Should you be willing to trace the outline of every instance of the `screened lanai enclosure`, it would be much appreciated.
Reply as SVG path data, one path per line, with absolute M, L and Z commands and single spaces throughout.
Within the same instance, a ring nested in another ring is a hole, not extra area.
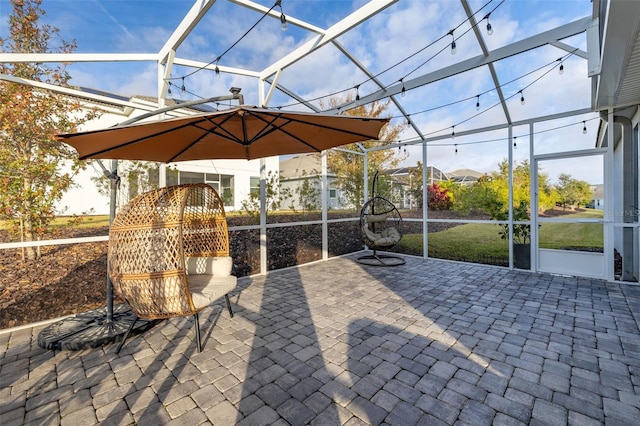
M 143 122 L 237 106 L 240 90 L 245 104 L 274 110 L 353 115 L 372 114 L 391 119 L 377 141 L 366 141 L 306 156 L 285 155 L 273 171 L 263 158 L 247 182 L 248 191 L 240 191 L 240 177 L 219 172 L 216 159 L 197 166 L 158 164 L 157 185 L 208 182 L 222 195 L 229 213 L 232 254 L 241 274 L 265 274 L 272 269 L 364 250 L 359 230 L 360 209 L 370 197 L 372 176 L 379 171 L 382 192 L 403 215 L 403 238 L 392 251 L 416 256 L 488 264 L 532 271 L 638 283 L 640 260 L 638 213 L 640 190 L 638 183 L 640 100 L 640 2 L 606 0 L 580 1 L 451 0 L 428 2 L 420 0 L 302 1 L 197 0 L 189 2 L 145 1 L 102 3 L 97 9 L 80 2 L 43 2 L 45 21 L 60 28 L 60 38 L 77 40 L 74 53 L 32 52 L 1 52 L 0 62 L 17 73 L 0 74 L 1 83 L 28 85 L 103 111 L 99 119 L 85 123 L 80 131 L 100 130 L 149 112 Z M 65 88 L 23 77 L 17 64 L 65 64 L 73 80 Z M 208 99 L 192 106 L 155 113 L 166 106 Z M 7 0 L 0 0 L 0 18 L 5 21 L 11 9 Z M 3 249 L 16 249 L 31 244 L 18 242 L 0 244 Z M 38 245 L 57 245 L 60 241 L 39 241 Z M 112 173 L 117 163 L 103 163 Z

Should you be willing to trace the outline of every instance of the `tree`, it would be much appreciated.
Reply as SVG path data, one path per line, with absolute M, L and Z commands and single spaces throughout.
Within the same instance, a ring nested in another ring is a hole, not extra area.
M 428 206 L 430 210 L 449 210 L 453 204 L 450 192 L 448 188 L 442 187 L 438 182 L 434 182 L 427 187 L 428 195 Z
M 364 156 L 339 150 L 330 150 L 328 154 L 328 166 L 336 175 L 336 182 L 350 206 L 361 206 L 364 202 Z M 396 167 L 403 158 L 399 157 L 392 148 L 368 152 L 368 175 L 371 181 L 377 171 L 383 171 Z M 400 124 L 392 125 L 388 124 L 383 127 L 379 141 L 367 141 L 359 143 L 366 148 L 390 145 L 397 139 L 406 125 Z M 378 101 L 348 110 L 343 114 L 351 116 L 382 117 L 390 102 L 388 99 L 386 102 Z M 380 173 L 375 191 L 380 195 L 390 196 L 392 184 Z M 344 100 L 332 97 L 329 101 L 329 107 L 335 107 L 351 100 L 352 96 Z M 341 148 L 357 152 L 361 149 L 355 144 L 348 144 Z
M 565 210 L 568 207 L 572 208 L 587 204 L 591 201 L 593 193 L 590 185 L 586 182 L 572 178 L 570 174 L 559 174 L 558 182 L 555 186 L 558 196 L 558 201 Z
M 73 177 L 85 165 L 77 160 L 77 155 L 74 149 L 56 140 L 55 134 L 77 131 L 78 126 L 96 116 L 96 110 L 83 110 L 77 100 L 25 85 L 0 81 L 0 180 L 3 190 L 0 199 L 0 218 L 9 221 L 11 229 L 25 241 L 34 241 L 45 233 L 56 212 L 55 205 L 73 184 Z M 67 42 L 59 38 L 59 29 L 46 25 L 39 25 L 39 19 L 46 13 L 40 8 L 41 0 L 10 0 L 14 10 L 9 17 L 10 34 L 8 39 L 0 39 L 0 51 L 23 53 L 72 52 L 75 48 L 75 42 Z M 0 72 L 21 78 L 64 86 L 68 84 L 70 77 L 64 64 L 53 68 L 37 63 L 18 63 L 14 64 L 0 64 Z M 38 258 L 38 251 L 31 247 L 26 250 L 27 259 Z M 56 48 L 49 48 L 53 42 L 60 42 Z
M 461 213 L 467 213 L 471 210 L 483 210 L 496 218 L 500 210 L 506 210 L 508 205 L 508 191 L 509 187 L 508 174 L 508 163 L 506 159 L 499 163 L 498 170 L 482 177 L 475 184 L 468 186 L 460 186 L 453 189 L 455 202 L 454 209 Z M 517 207 L 524 203 L 529 207 L 530 203 L 529 187 L 530 183 L 530 166 L 528 160 L 524 160 L 520 163 L 514 164 L 513 171 L 513 206 Z M 553 207 L 557 198 L 557 193 L 549 182 L 548 174 L 540 172 L 538 176 L 538 201 L 539 209 L 543 211 Z
M 311 211 L 321 209 L 321 180 L 316 170 L 312 170 L 309 175 L 305 172 L 302 173 L 302 179 L 295 189 L 295 192 L 298 197 L 298 202 L 304 211 Z
M 265 180 L 265 201 L 267 211 L 274 211 L 279 209 L 286 201 L 292 197 L 290 188 L 283 188 L 280 184 L 280 179 L 277 173 L 269 171 Z M 242 201 L 241 205 L 244 212 L 253 217 L 257 216 L 260 211 L 260 195 L 259 191 L 252 191 L 248 196 L 248 198 Z

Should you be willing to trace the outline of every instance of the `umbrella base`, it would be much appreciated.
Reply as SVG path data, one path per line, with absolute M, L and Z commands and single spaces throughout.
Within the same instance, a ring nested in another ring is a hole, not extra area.
M 61 350 L 80 350 L 94 348 L 110 343 L 121 341 L 131 324 L 135 320 L 135 316 L 125 304 L 114 305 L 113 321 L 107 321 L 107 311 L 106 307 L 80 313 L 73 317 L 66 318 L 50 325 L 41 331 L 38 336 L 38 345 L 44 349 Z M 139 319 L 131 332 L 136 334 L 144 332 L 154 326 L 158 321 L 150 321 Z

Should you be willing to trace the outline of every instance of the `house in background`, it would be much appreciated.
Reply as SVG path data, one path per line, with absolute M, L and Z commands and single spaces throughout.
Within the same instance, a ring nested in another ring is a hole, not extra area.
M 390 170 L 384 173 L 391 178 L 393 183 L 393 190 L 397 195 L 396 203 L 398 208 L 405 209 L 422 208 L 416 205 L 413 195 L 410 190 L 412 186 L 412 176 L 411 172 L 417 168 L 413 167 L 403 167 L 396 169 Z M 436 182 L 450 181 L 464 185 L 468 185 L 478 181 L 478 179 L 484 174 L 470 169 L 461 169 L 450 172 L 444 172 L 440 169 L 431 165 L 427 165 L 427 186 L 431 185 Z
M 598 184 L 596 185 L 592 185 L 591 188 L 593 192 L 591 201 L 588 205 L 588 207 L 600 210 L 604 208 L 604 184 Z
M 254 192 L 259 191 L 260 175 L 260 160 L 199 160 L 169 164 L 166 169 L 167 185 L 187 183 L 207 183 L 214 187 L 223 199 L 227 211 L 240 210 L 243 202 Z M 68 191 L 58 204 L 57 209 L 60 215 L 109 214 L 109 202 L 108 189 L 109 181 L 96 160 L 86 162 L 88 167 L 75 177 L 75 187 Z M 99 118 L 85 124 L 79 131 L 87 131 L 108 128 L 145 113 L 160 108 L 154 98 L 143 96 L 134 96 L 130 98 L 104 93 L 98 93 L 90 89 L 81 89 L 89 96 L 85 98 L 80 95 L 76 96 L 87 108 L 98 108 L 101 113 Z M 143 173 L 131 174 L 133 162 L 119 161 L 118 173 L 122 178 L 117 204 L 122 205 L 138 194 L 158 185 L 159 179 L 158 164 L 150 163 Z M 172 111 L 165 116 L 178 117 L 198 113 L 215 111 L 207 106 L 193 106 Z M 278 174 L 278 157 L 265 158 L 267 172 Z M 171 105 L 181 101 L 166 98 L 165 105 Z M 111 161 L 101 161 L 110 170 Z M 158 120 L 157 116 L 145 120 Z M 95 101 L 98 94 L 100 101 Z
M 284 208 L 305 209 L 314 208 L 320 208 L 321 196 L 321 162 L 319 154 L 303 154 L 280 161 L 280 187 L 291 195 L 290 201 L 285 203 Z M 381 172 L 390 180 L 391 190 L 390 200 L 400 209 L 422 208 L 417 206 L 410 191 L 412 184 L 412 172 L 416 167 L 402 167 Z M 427 166 L 428 185 L 438 182 L 451 181 L 466 185 L 476 182 L 484 174 L 470 169 L 462 169 L 446 173 L 434 166 Z M 340 209 L 353 207 L 348 205 L 336 181 L 336 174 L 329 169 L 327 173 L 328 185 L 328 209 Z
M 280 187 L 282 191 L 290 193 L 290 197 L 283 207 L 298 210 L 321 209 L 321 203 L 322 178 L 321 167 L 321 158 L 319 153 L 312 154 L 304 154 L 281 160 L 279 166 Z M 344 198 L 336 184 L 336 174 L 329 170 L 327 173 L 328 191 L 327 204 L 328 209 L 337 209 L 346 207 Z
M 468 185 L 474 183 L 478 181 L 480 177 L 484 176 L 486 174 L 470 169 L 460 169 L 448 172 L 447 171 L 447 175 L 451 181 L 464 185 Z

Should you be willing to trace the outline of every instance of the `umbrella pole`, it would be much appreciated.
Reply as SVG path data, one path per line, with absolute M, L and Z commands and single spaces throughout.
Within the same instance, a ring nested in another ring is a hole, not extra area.
M 80 313 L 75 316 L 65 318 L 48 326 L 39 333 L 38 338 L 39 346 L 46 349 L 61 350 L 78 350 L 94 348 L 110 343 L 121 341 L 128 329 L 132 328 L 132 324 L 136 325 L 135 333 L 140 333 L 152 327 L 157 321 L 146 320 L 137 322 L 135 316 L 125 304 L 114 306 L 114 296 L 113 285 L 107 272 L 106 307 Z M 112 160 L 110 171 L 99 161 L 100 165 L 103 169 L 106 176 L 111 180 L 110 187 L 110 215 L 109 220 L 110 226 L 115 217 L 117 194 L 120 181 L 117 172 L 118 160 Z
M 117 197 L 117 192 L 120 181 L 117 171 L 118 164 L 118 160 L 111 160 L 111 172 L 109 176 L 110 180 L 110 202 L 109 225 L 111 225 L 115 217 Z M 113 301 L 114 297 L 113 290 L 113 285 L 108 273 L 107 273 L 106 282 L 107 316 L 106 318 L 107 324 L 113 323 Z M 107 257 L 107 270 L 108 272 L 108 259 Z

